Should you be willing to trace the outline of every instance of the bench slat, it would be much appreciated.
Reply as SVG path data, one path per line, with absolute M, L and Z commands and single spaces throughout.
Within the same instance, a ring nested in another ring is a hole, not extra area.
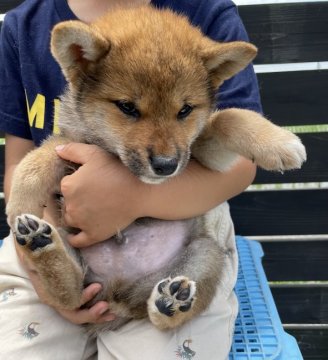
M 268 281 L 328 281 L 328 250 L 328 241 L 297 241 L 293 240 L 291 241 L 274 242 L 266 241 L 261 244 L 264 251 L 263 264 Z
M 321 324 L 328 324 L 328 288 L 319 287 L 304 288 L 300 287 L 298 288 L 272 288 L 271 291 L 273 295 L 282 323 Z
M 264 112 L 269 119 L 275 123 L 282 126 L 291 125 L 328 124 L 328 101 L 323 101 L 323 97 L 327 92 L 328 74 L 328 70 L 305 71 L 266 73 L 258 74 L 258 78 Z M 326 48 L 327 53 L 326 57 L 328 60 L 328 47 Z
M 254 63 L 285 63 L 302 62 L 323 61 L 327 61 L 328 37 L 328 2 L 321 2 L 309 3 L 305 2 L 301 3 L 275 4 L 243 6 L 239 7 L 239 12 L 243 20 L 251 41 L 259 47 L 260 51 Z
M 328 329 L 322 330 L 293 329 L 288 329 L 288 333 L 295 337 L 297 339 L 300 349 L 305 360 L 328 360 Z
M 280 192 L 274 191 L 246 192 L 231 200 L 230 203 L 232 206 L 231 212 L 235 223 L 237 233 L 245 236 L 250 235 L 293 235 L 316 234 L 328 234 L 328 190 L 285 190 Z

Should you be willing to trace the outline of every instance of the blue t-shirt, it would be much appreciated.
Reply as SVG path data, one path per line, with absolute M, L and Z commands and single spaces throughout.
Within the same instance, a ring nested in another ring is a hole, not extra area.
M 58 65 L 53 58 L 49 50 L 51 28 L 60 21 L 77 19 L 69 7 L 66 0 L 26 0 L 22 5 L 7 13 L 1 31 L 0 54 L 0 130 L 13 135 L 34 141 L 37 146 L 48 136 L 57 130 L 56 124 L 59 102 L 58 98 L 65 88 L 66 82 Z M 186 15 L 194 25 L 199 26 L 206 35 L 216 40 L 225 41 L 241 40 L 248 41 L 247 35 L 239 16 L 235 5 L 229 0 L 154 0 L 150 3 L 159 8 L 168 7 L 175 11 Z M 261 108 L 256 77 L 251 65 L 233 78 L 227 81 L 221 86 L 218 98 L 218 105 L 219 109 L 234 107 L 245 108 L 261 112 Z

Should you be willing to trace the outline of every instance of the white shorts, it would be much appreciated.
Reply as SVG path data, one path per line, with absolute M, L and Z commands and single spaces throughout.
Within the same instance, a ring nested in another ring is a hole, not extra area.
M 50 307 L 40 302 L 28 278 L 17 257 L 12 236 L 7 237 L 0 248 L 0 359 L 13 360 L 112 360 L 174 360 L 181 359 L 204 360 L 223 360 L 227 359 L 231 345 L 235 321 L 238 309 L 236 297 L 233 291 L 236 280 L 238 263 L 233 226 L 227 204 L 221 204 L 222 218 L 219 236 L 222 246 L 231 248 L 236 250 L 227 254 L 224 276 L 218 288 L 216 296 L 211 305 L 204 313 L 178 329 L 171 331 L 163 332 L 158 330 L 147 320 L 132 321 L 118 330 L 100 334 L 97 339 L 91 341 L 84 332 L 83 327 L 72 324 L 63 318 Z

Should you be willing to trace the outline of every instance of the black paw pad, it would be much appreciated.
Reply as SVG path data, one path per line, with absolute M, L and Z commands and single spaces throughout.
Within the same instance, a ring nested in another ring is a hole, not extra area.
M 31 242 L 29 245 L 29 247 L 31 251 L 35 251 L 36 249 L 44 247 L 52 243 L 52 240 L 49 238 L 42 235 L 37 235 L 33 237 Z
M 172 295 L 176 294 L 176 299 L 182 301 L 183 301 L 187 300 L 190 296 L 190 286 L 189 286 L 186 288 L 182 287 L 183 283 L 183 281 L 173 281 L 169 288 L 171 296 Z
M 179 307 L 179 310 L 182 312 L 186 312 L 190 310 L 192 304 L 191 300 L 188 304 L 183 305 Z
M 27 216 L 25 216 L 25 218 L 29 227 L 34 231 L 37 231 L 39 227 L 39 226 L 38 222 L 31 218 Z
M 18 221 L 17 229 L 20 234 L 24 235 L 28 235 L 30 232 L 30 230 L 24 225 L 20 219 Z
M 179 289 L 181 285 L 181 281 L 176 281 L 172 282 L 172 283 L 169 288 L 170 292 L 171 295 L 175 294 Z
M 162 294 L 163 294 L 163 290 L 166 285 L 167 285 L 168 281 L 164 281 L 160 283 L 159 283 L 157 288 L 159 293 Z
M 172 304 L 168 304 L 164 299 L 159 299 L 157 300 L 156 300 L 155 304 L 159 311 L 160 312 L 165 315 L 171 317 L 174 315 L 174 311 L 172 307 Z
M 183 301 L 187 300 L 190 296 L 190 287 L 186 288 L 182 288 L 179 290 L 177 296 L 176 294 L 176 299 L 179 300 Z
M 16 241 L 22 246 L 26 245 L 26 240 L 24 238 L 17 236 L 16 237 Z
M 46 235 L 50 235 L 52 231 L 51 227 L 47 224 L 45 224 L 43 229 L 42 232 Z

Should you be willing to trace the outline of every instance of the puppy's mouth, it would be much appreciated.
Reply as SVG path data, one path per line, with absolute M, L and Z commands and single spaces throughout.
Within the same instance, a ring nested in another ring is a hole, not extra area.
M 128 156 L 121 157 L 122 162 L 129 168 L 131 172 L 135 175 L 142 181 L 146 183 L 153 184 L 159 184 L 181 173 L 187 164 L 189 160 L 189 153 L 181 154 L 177 156 L 166 156 L 162 155 L 143 157 L 137 152 L 133 151 L 128 151 L 130 152 L 124 154 Z

